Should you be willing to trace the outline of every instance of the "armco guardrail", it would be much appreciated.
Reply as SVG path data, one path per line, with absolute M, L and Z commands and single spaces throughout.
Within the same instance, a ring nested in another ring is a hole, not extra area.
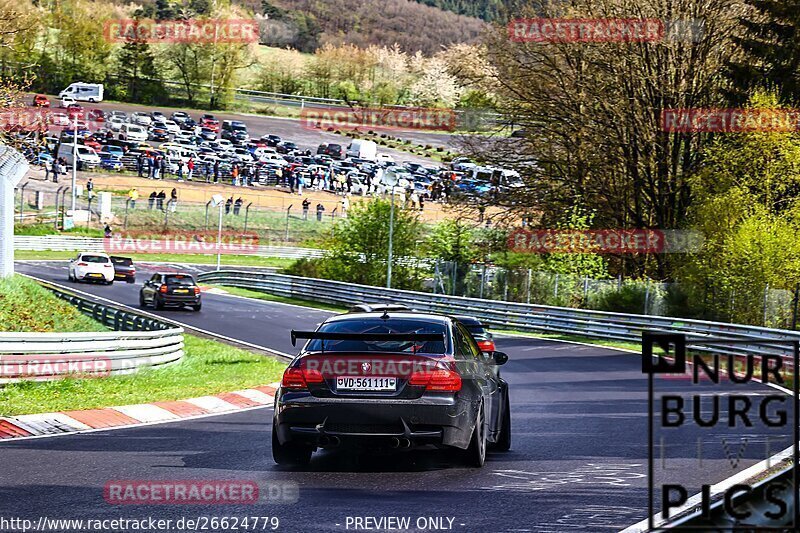
M 37 281 L 56 295 L 74 305 L 84 314 L 115 330 L 106 332 L 30 333 L 14 333 L 0 332 L 0 384 L 27 379 L 56 379 L 75 373 L 100 376 L 131 373 L 145 367 L 156 367 L 178 362 L 182 358 L 184 345 L 183 329 L 151 318 L 91 301 L 56 285 Z
M 715 346 L 714 351 L 742 355 L 747 354 L 762 355 L 766 353 L 786 356 L 790 355 L 785 345 L 769 344 L 769 340 L 800 340 L 800 332 L 770 329 L 761 327 L 665 317 L 626 314 L 478 299 L 358 285 L 328 280 L 314 279 L 267 273 L 222 270 L 199 275 L 199 279 L 205 282 L 244 288 L 285 296 L 339 305 L 346 305 L 363 302 L 388 303 L 401 303 L 418 310 L 442 313 L 474 315 L 493 327 L 511 330 L 566 334 L 601 339 L 640 343 L 642 331 L 667 331 L 686 334 L 690 342 L 689 346 L 699 351 L 710 351 L 707 346 L 692 345 L 691 340 L 701 341 L 709 336 L 741 341 L 751 339 L 759 345 L 742 343 Z
M 104 252 L 104 238 L 51 235 L 45 236 L 15 236 L 14 245 L 16 250 L 25 250 L 42 251 L 46 250 L 63 251 Z M 272 257 L 294 259 L 320 257 L 324 255 L 324 250 L 307 248 L 259 245 L 254 255 L 265 257 Z M 157 241 L 151 248 L 155 250 L 167 250 L 168 246 L 161 245 Z M 123 256 L 124 251 L 114 253 Z

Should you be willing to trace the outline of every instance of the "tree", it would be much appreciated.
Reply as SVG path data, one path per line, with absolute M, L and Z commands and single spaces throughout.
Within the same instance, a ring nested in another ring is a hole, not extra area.
M 793 290 L 800 281 L 800 198 L 800 135 L 780 132 L 728 133 L 717 138 L 706 150 L 704 164 L 692 181 L 696 197 L 690 213 L 691 226 L 705 236 L 703 250 L 684 258 L 678 271 L 679 278 L 698 299 L 707 301 L 714 318 L 757 324 L 763 323 L 763 301 L 765 288 Z M 778 106 L 778 95 L 759 93 L 752 97 L 750 107 L 770 109 Z
M 117 54 L 118 76 L 120 81 L 124 88 L 124 99 L 140 103 L 155 103 L 165 98 L 166 92 L 161 82 L 157 80 L 157 70 L 155 64 L 155 58 L 151 51 L 149 44 L 140 40 L 132 39 L 125 42 Z
M 800 11 L 796 0 L 745 0 L 752 8 L 748 14 L 742 18 L 741 34 L 735 37 L 736 42 L 744 52 L 744 57 L 729 62 L 727 74 L 733 86 L 729 93 L 731 101 L 736 104 L 745 103 L 754 89 L 764 88 L 776 91 L 782 101 L 795 103 L 800 102 Z
M 354 283 L 377 286 L 386 286 L 388 254 L 390 204 L 388 200 L 378 199 L 367 202 L 359 202 L 350 209 L 346 217 L 337 222 L 334 235 L 331 239 L 329 250 L 320 262 L 320 267 L 323 277 Z M 419 289 L 421 285 L 421 277 L 414 261 L 420 229 L 420 225 L 417 213 L 396 205 L 394 211 L 392 278 L 392 287 L 403 289 Z
M 707 135 L 664 131 L 661 122 L 662 109 L 711 107 L 723 105 L 721 68 L 738 53 L 731 39 L 742 11 L 734 0 L 677 0 L 669 2 L 669 14 L 660 0 L 582 0 L 567 3 L 544 0 L 531 6 L 521 17 L 582 18 L 604 19 L 626 17 L 692 20 L 701 12 L 705 25 L 701 35 L 669 37 L 650 42 L 630 43 L 512 43 L 505 27 L 490 34 L 481 52 L 490 67 L 478 78 L 468 79 L 472 85 L 497 96 L 497 108 L 504 122 L 523 126 L 529 134 L 520 140 L 468 138 L 462 148 L 482 162 L 516 167 L 529 187 L 499 196 L 498 203 L 509 210 L 541 212 L 544 223 L 550 225 L 576 203 L 595 209 L 595 225 L 602 228 L 678 228 L 684 222 L 691 197 L 688 179 L 697 167 Z M 669 277 L 668 261 L 663 253 L 650 264 L 631 257 L 626 263 L 627 270 L 660 278 Z M 475 75 L 475 69 L 466 69 L 466 74 Z

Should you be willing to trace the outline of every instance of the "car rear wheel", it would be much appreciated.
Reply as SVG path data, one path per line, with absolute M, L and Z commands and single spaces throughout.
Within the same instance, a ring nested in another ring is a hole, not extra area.
M 501 422 L 501 429 L 496 442 L 493 447 L 496 451 L 508 451 L 511 447 L 511 427 L 510 404 L 507 391 L 503 397 L 505 397 L 504 413 Z
M 144 296 L 144 295 L 140 290 L 139 297 L 139 305 L 141 308 L 145 308 L 146 306 L 146 302 Z
M 163 302 L 156 296 L 154 296 L 153 299 L 154 308 L 157 310 L 161 310 L 165 307 L 164 306 Z
M 197 304 L 192 306 L 192 308 L 195 312 L 199 312 L 201 309 L 202 308 L 202 304 L 200 303 Z
M 468 465 L 475 467 L 481 467 L 485 464 L 486 449 L 487 445 L 485 427 L 484 428 L 485 416 L 483 406 L 481 405 L 476 419 L 476 423 L 469 446 L 465 451 L 465 458 Z
M 300 445 L 296 443 L 292 443 L 280 444 L 275 427 L 273 425 L 272 434 L 272 452 L 274 461 L 279 465 L 286 466 L 304 466 L 309 464 L 313 450 L 309 445 Z

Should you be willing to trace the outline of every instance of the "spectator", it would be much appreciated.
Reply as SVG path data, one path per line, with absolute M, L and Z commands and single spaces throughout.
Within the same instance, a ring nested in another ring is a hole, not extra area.
M 162 190 L 161 190 L 156 197 L 156 206 L 158 210 L 164 211 L 164 201 L 166 198 L 166 193 Z
M 233 213 L 236 217 L 240 214 L 240 210 L 243 203 L 243 199 L 240 197 L 238 198 L 237 198 L 233 205 Z
M 283 184 L 283 171 L 280 167 L 275 171 L 276 174 L 277 182 L 278 186 Z
M 55 184 L 56 183 L 58 182 L 58 178 L 59 170 L 58 160 L 54 158 L 51 165 L 52 175 L 52 180 Z
M 341 205 L 342 203 L 342 218 L 347 218 L 347 213 L 350 206 L 349 195 L 345 194 L 345 195 L 342 200 Z
M 320 203 L 318 203 L 316 207 L 316 211 L 317 221 L 322 221 L 323 214 L 325 210 L 324 206 Z
M 302 203 L 303 220 L 308 220 L 308 213 L 311 201 L 307 198 L 305 198 Z
M 152 210 L 154 207 L 155 201 L 156 203 L 157 194 L 154 190 L 149 196 L 148 205 L 148 209 Z
M 232 204 L 233 204 L 233 197 L 231 197 L 225 201 L 225 214 L 227 215 L 230 213 Z
M 239 184 L 239 168 L 238 164 L 234 164 L 232 170 L 232 181 L 234 186 L 238 186 Z
M 94 184 L 92 178 L 90 177 L 86 183 L 87 197 L 90 201 L 93 197 Z
M 186 164 L 188 172 L 188 176 L 187 177 L 188 181 L 192 181 L 193 174 L 195 166 L 194 160 L 190 157 L 187 163 Z
M 178 197 L 177 189 L 173 188 L 170 195 L 170 209 L 172 213 L 176 212 Z
M 128 194 L 129 200 L 129 205 L 131 209 L 135 209 L 136 203 L 138 199 L 139 195 L 138 191 L 135 187 L 130 190 Z
M 104 229 L 104 237 L 107 238 L 111 238 L 113 234 L 112 230 L 109 224 L 107 223 L 106 222 Z
M 142 153 L 141 151 L 137 157 L 137 167 L 138 175 L 139 177 L 143 177 L 143 175 L 145 167 L 145 156 L 143 152 Z
M 422 211 L 423 211 L 424 207 L 424 197 L 423 195 L 419 195 L 419 210 Z
M 147 158 L 147 175 L 149 179 L 153 179 L 155 168 L 155 156 L 156 155 L 152 154 Z
M 214 179 L 214 183 L 218 183 L 219 182 L 220 172 L 220 165 L 219 160 L 216 160 L 213 167 Z
M 419 196 L 416 191 L 413 191 L 410 195 L 410 201 L 412 209 L 417 210 L 419 209 Z

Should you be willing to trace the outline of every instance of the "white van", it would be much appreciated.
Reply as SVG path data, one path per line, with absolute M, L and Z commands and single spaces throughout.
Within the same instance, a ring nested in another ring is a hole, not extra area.
M 124 140 L 144 142 L 148 141 L 148 131 L 143 127 L 136 124 L 124 123 L 120 129 L 120 138 Z
M 84 101 L 94 103 L 102 101 L 104 89 L 103 84 L 90 84 L 81 82 L 77 82 L 71 84 L 59 93 L 59 99 L 63 100 L 66 97 L 71 97 L 78 101 Z
M 375 141 L 365 140 L 353 140 L 347 149 L 347 157 L 358 158 L 371 161 L 375 161 L 377 157 L 377 144 Z
M 77 147 L 77 168 L 80 169 L 92 168 L 97 166 L 101 163 L 99 155 L 90 147 L 78 144 Z M 62 143 L 59 147 L 57 156 L 64 158 L 68 166 L 72 167 L 74 163 L 73 154 L 74 147 L 73 143 Z

